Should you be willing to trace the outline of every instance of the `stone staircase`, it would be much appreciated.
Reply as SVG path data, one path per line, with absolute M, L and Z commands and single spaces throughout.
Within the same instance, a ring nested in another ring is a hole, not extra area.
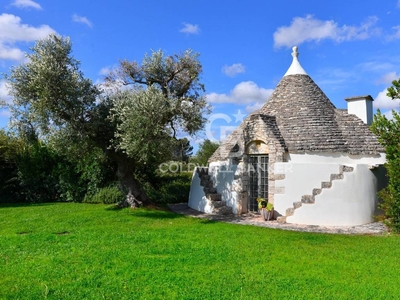
M 233 213 L 231 207 L 226 206 L 226 202 L 222 201 L 222 196 L 217 191 L 213 184 L 211 177 L 208 173 L 208 167 L 198 167 L 196 170 L 200 179 L 200 183 L 203 188 L 205 194 L 207 199 L 213 207 L 213 213 L 220 215 L 229 215 Z
M 328 182 L 321 182 L 321 187 L 319 188 L 315 188 L 312 190 L 312 194 L 308 195 L 304 195 L 301 197 L 301 201 L 298 201 L 293 203 L 293 207 L 286 209 L 285 216 L 281 216 L 277 217 L 278 224 L 279 223 L 286 223 L 286 221 L 287 217 L 295 215 L 294 214 L 296 209 L 297 209 L 303 205 L 315 204 L 315 197 L 321 193 L 323 189 L 327 189 L 332 187 L 332 184 L 333 180 L 342 180 L 344 177 L 344 173 L 347 172 L 351 172 L 355 169 L 354 168 L 349 166 L 341 165 L 339 168 L 339 173 L 337 174 L 331 174 L 330 177 L 330 181 Z

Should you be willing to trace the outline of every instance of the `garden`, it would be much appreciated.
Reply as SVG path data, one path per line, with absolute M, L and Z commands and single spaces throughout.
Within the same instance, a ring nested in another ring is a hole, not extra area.
M 400 294 L 399 277 L 400 238 L 396 235 L 345 235 L 306 233 L 231 224 L 182 216 L 161 208 L 116 209 L 115 205 L 76 203 L 41 203 L 37 204 L 0 204 L 0 299 L 264 299 L 394 299 Z

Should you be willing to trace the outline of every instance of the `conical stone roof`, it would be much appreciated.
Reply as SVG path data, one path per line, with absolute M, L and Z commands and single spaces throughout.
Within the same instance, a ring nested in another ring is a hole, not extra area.
M 348 152 L 348 147 L 336 118 L 336 108 L 322 91 L 307 74 L 294 74 L 284 76 L 265 105 L 259 110 L 261 114 L 276 116 L 278 126 L 288 148 L 289 152 L 303 152 L 307 151 L 320 152 L 334 151 L 341 152 Z
M 276 116 L 277 124 L 288 148 L 289 152 L 293 153 L 316 152 L 338 152 L 352 154 L 366 154 L 373 155 L 384 151 L 377 138 L 369 129 L 367 125 L 363 123 L 361 119 L 342 110 L 338 110 L 323 92 L 301 66 L 298 60 L 298 56 L 297 47 L 293 47 L 293 60 L 292 64 L 264 106 L 260 109 L 259 113 L 269 115 Z
M 337 109 L 324 93 L 304 70 L 298 60 L 297 47 L 293 47 L 293 61 L 290 67 L 275 89 L 273 93 L 263 107 L 252 114 L 258 114 L 270 116 L 274 116 L 281 135 L 289 153 L 308 153 L 313 152 L 344 153 L 356 155 L 376 155 L 385 151 L 375 136 L 361 119 L 354 115 L 349 115 L 346 110 Z M 227 153 L 229 146 L 235 144 L 234 140 L 240 137 L 239 131 L 245 128 L 241 125 L 227 141 L 222 143 L 220 149 L 211 157 L 210 161 L 222 160 L 228 157 Z

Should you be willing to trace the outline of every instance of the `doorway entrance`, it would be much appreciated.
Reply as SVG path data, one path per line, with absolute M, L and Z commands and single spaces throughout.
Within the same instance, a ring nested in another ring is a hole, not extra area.
M 258 212 L 258 204 L 257 199 L 258 197 L 266 199 L 268 202 L 268 155 L 248 155 L 248 171 L 249 175 L 248 188 L 248 211 L 253 212 Z

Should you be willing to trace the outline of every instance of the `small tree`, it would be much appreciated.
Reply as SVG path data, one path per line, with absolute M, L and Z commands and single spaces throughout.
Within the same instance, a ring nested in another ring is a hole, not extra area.
M 400 232 L 400 114 L 393 110 L 392 113 L 393 118 L 389 119 L 378 110 L 374 116 L 374 120 L 371 127 L 374 133 L 378 135 L 380 143 L 386 148 L 386 156 L 387 162 L 385 166 L 387 170 L 389 179 L 388 186 L 378 193 L 383 202 L 381 206 L 385 213 L 386 223 L 393 231 Z M 396 80 L 392 82 L 393 86 L 389 87 L 387 95 L 393 99 L 400 99 L 400 80 Z
M 218 148 L 219 147 L 219 143 L 213 142 L 207 139 L 206 138 L 199 146 L 199 148 L 195 156 L 192 157 L 190 161 L 193 163 L 197 164 L 200 166 L 206 166 L 208 161 L 208 160 Z
M 173 150 L 173 160 L 188 163 L 190 158 L 193 154 L 193 146 L 190 145 L 190 141 L 187 138 L 177 139 L 175 146 Z

